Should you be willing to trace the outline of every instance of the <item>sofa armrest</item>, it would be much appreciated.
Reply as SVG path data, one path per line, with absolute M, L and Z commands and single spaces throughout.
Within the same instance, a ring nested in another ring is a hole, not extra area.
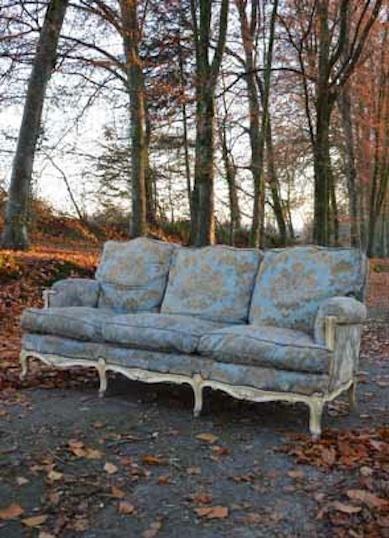
M 347 297 L 334 297 L 324 301 L 320 306 L 315 319 L 314 336 L 316 342 L 324 345 L 332 351 L 332 357 L 330 371 L 330 391 L 335 390 L 350 382 L 355 383 L 355 379 L 358 368 L 360 344 L 362 331 L 362 326 L 367 316 L 367 311 L 365 305 L 356 299 Z
M 359 301 L 351 297 L 342 297 L 333 297 L 323 301 L 319 308 L 315 319 L 314 330 L 314 338 L 317 343 L 323 344 L 327 344 L 327 339 L 330 338 L 331 331 L 330 326 L 331 324 L 342 325 L 359 325 L 365 322 L 367 315 L 367 311 L 365 305 Z M 326 318 L 335 318 L 332 321 Z
M 44 303 L 45 308 L 52 307 L 87 306 L 85 307 L 97 307 L 100 288 L 98 281 L 87 279 L 70 278 L 70 279 L 61 280 L 53 284 L 52 287 L 43 291 Z

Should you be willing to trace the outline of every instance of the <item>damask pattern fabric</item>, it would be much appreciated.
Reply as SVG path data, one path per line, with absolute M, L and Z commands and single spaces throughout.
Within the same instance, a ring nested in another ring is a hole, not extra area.
M 75 278 L 57 281 L 51 288 L 55 293 L 50 295 L 49 305 L 53 307 L 65 307 L 74 306 L 97 307 L 100 286 L 96 280 L 88 279 Z
M 145 313 L 147 314 L 131 314 L 115 316 L 103 326 L 103 337 L 105 341 L 139 348 L 188 353 L 194 353 L 202 335 L 208 332 L 223 326 L 217 322 L 212 322 L 189 316 L 165 314 L 161 313 L 157 314 Z
M 314 329 L 314 333 L 315 341 L 319 343 L 325 343 L 325 316 L 335 316 L 337 325 L 350 324 L 363 324 L 367 317 L 367 310 L 364 304 L 354 298 L 348 297 L 333 297 L 322 302 L 316 315 Z
M 108 310 L 85 307 L 52 307 L 45 309 L 29 308 L 24 311 L 21 320 L 21 325 L 23 330 L 34 333 L 48 334 L 78 339 L 81 340 L 102 341 L 102 327 L 112 316 L 112 312 Z
M 214 321 L 232 323 L 242 323 L 247 322 L 248 310 L 255 277 L 261 256 L 260 251 L 253 249 L 238 249 L 222 246 L 195 248 L 182 248 L 176 252 L 170 272 L 167 290 L 162 304 L 161 313 L 191 315 Z
M 275 249 L 267 251 L 259 269 L 253 294 L 250 311 L 249 322 L 258 325 L 267 325 L 301 330 L 313 333 L 314 321 L 320 305 L 325 299 L 335 296 L 353 296 L 359 298 L 363 297 L 366 272 L 366 259 L 362 253 L 356 249 L 345 248 L 295 247 L 283 249 Z
M 100 283 L 101 290 L 98 304 L 99 308 L 109 308 L 121 312 L 132 312 L 159 311 L 165 289 L 172 256 L 176 246 L 171 244 L 142 237 L 126 242 L 108 241 L 104 247 L 102 259 L 96 274 L 96 278 Z
M 362 324 L 353 325 L 352 323 L 348 325 L 340 325 L 336 326 L 336 331 L 334 355 L 333 368 L 331 374 L 331 381 L 330 390 L 334 390 L 357 375 L 358 369 L 360 347 L 362 328 Z
M 306 395 L 325 391 L 328 387 L 329 379 L 327 375 L 321 375 L 278 370 L 274 369 L 222 363 L 203 357 L 191 354 L 166 353 L 148 350 L 127 348 L 106 344 L 83 342 L 50 336 L 33 334 L 25 334 L 23 338 L 23 346 L 26 350 L 59 355 L 67 358 L 71 357 L 79 359 L 96 359 L 102 357 L 110 364 L 121 366 L 127 368 L 138 368 L 152 372 L 191 376 L 199 373 L 203 378 L 228 384 L 246 386 L 264 390 L 269 390 L 281 392 L 291 392 Z
M 214 330 L 201 338 L 198 350 L 200 354 L 210 357 L 220 362 L 242 364 L 303 372 L 320 373 L 328 373 L 331 353 L 325 346 L 316 344 L 309 335 L 300 331 L 264 326 L 245 325 L 247 326 L 235 326 Z

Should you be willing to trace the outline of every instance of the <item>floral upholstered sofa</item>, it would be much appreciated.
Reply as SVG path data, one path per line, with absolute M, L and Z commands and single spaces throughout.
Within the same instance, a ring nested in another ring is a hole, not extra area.
M 21 355 L 22 377 L 27 373 L 29 358 L 37 358 L 48 364 L 60 367 L 83 366 L 96 368 L 100 377 L 100 395 L 105 394 L 108 371 L 120 372 L 131 379 L 147 382 L 188 383 L 194 390 L 194 414 L 198 416 L 202 407 L 202 391 L 206 386 L 222 390 L 234 397 L 258 402 L 275 400 L 306 403 L 310 410 L 310 431 L 315 436 L 320 435 L 323 405 L 345 391 L 354 399 L 362 324 L 366 317 L 366 308 L 362 302 L 366 275 L 366 259 L 359 250 L 348 248 L 325 248 L 306 246 L 262 251 L 254 249 L 237 249 L 225 246 L 187 248 L 146 238 L 138 238 L 128 242 L 106 242 L 95 279 L 68 279 L 57 282 L 47 291 L 45 309 L 29 308 L 22 315 L 23 338 Z

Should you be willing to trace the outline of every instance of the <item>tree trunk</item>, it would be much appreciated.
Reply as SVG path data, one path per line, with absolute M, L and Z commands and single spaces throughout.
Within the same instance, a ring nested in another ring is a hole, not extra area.
M 145 185 L 146 207 L 146 220 L 148 224 L 157 225 L 156 210 L 156 200 L 155 196 L 156 190 L 154 183 L 154 175 L 150 165 L 149 156 L 149 151 L 151 140 L 151 125 L 149 117 L 147 110 L 147 106 L 145 106 Z
M 374 159 L 372 183 L 370 197 L 368 232 L 367 253 L 369 257 L 375 256 L 376 251 L 375 244 L 377 223 L 388 196 L 389 174 L 389 161 L 388 157 L 389 141 L 389 100 L 385 58 L 387 35 L 387 28 L 385 28 L 380 57 L 380 71 L 375 123 L 373 130 L 374 136 Z M 382 214 L 383 218 L 388 217 Z
M 236 232 L 241 227 L 241 220 L 239 202 L 236 185 L 236 175 L 237 171 L 227 144 L 226 127 L 224 122 L 222 121 L 220 125 L 219 130 L 223 161 L 224 165 L 229 197 L 230 217 L 230 244 L 234 246 Z
M 330 227 L 329 238 L 333 237 L 334 243 L 337 246 L 339 242 L 339 220 L 337 204 L 335 179 L 331 171 L 329 177 L 330 203 L 330 218 L 329 225 Z
M 227 29 L 229 0 L 222 0 L 219 15 L 219 28 L 213 58 L 210 62 L 212 9 L 213 4 L 212 0 L 191 0 L 191 7 L 196 55 L 196 149 L 194 186 L 192 200 L 193 217 L 192 226 L 192 241 L 197 247 L 215 243 L 214 198 L 214 149 L 215 127 L 215 91 L 225 46 Z M 197 13 L 197 3 L 199 8 L 199 13 Z
M 214 97 L 211 91 L 205 91 L 198 97 L 197 110 L 196 147 L 195 170 L 195 184 L 193 194 L 193 210 L 195 215 L 194 230 L 194 245 L 199 246 L 213 244 L 215 240 L 214 199 L 214 144 L 215 122 L 215 106 Z
M 186 104 L 185 85 L 185 77 L 184 60 L 181 42 L 181 35 L 179 29 L 178 42 L 178 49 L 179 71 L 181 90 L 181 112 L 183 128 L 183 138 L 184 152 L 185 170 L 187 194 L 188 200 L 190 219 L 192 223 L 194 219 L 194 214 L 192 206 L 192 187 L 191 174 L 189 150 L 188 131 L 188 121 Z M 180 25 L 183 24 L 183 17 L 181 9 L 180 12 Z
M 351 101 L 347 85 L 341 91 L 338 97 L 338 106 L 341 114 L 342 124 L 344 135 L 345 161 L 345 171 L 347 186 L 349 205 L 349 213 L 351 218 L 350 229 L 350 233 L 351 245 L 355 247 L 359 247 L 361 242 L 360 231 L 360 223 L 357 182 L 357 174 L 355 161 L 354 140 L 354 136 L 352 124 Z
M 28 249 L 28 207 L 30 195 L 30 189 L 36 145 L 39 134 L 43 107 L 47 85 L 55 65 L 57 48 L 59 36 L 69 0 L 51 0 L 48 6 L 43 25 L 40 35 L 31 73 L 28 84 L 26 99 L 13 165 L 5 218 L 5 226 L 1 243 L 3 248 Z
M 313 150 L 314 158 L 314 221 L 313 238 L 316 243 L 322 245 L 329 245 L 329 226 L 330 176 L 331 169 L 330 154 L 329 130 L 332 105 L 329 85 L 330 59 L 330 34 L 328 26 L 328 4 L 326 0 L 319 0 L 317 10 L 319 21 L 319 74 L 316 89 L 316 97 L 315 101 L 316 115 L 316 130 Z
M 129 98 L 130 102 L 131 142 L 131 166 L 132 210 L 130 232 L 132 237 L 143 236 L 147 233 L 146 212 L 146 154 L 147 150 L 145 126 L 145 104 L 143 72 L 138 50 L 139 44 L 139 33 L 137 11 L 137 0 L 120 0 L 123 31 L 123 41 L 126 60 Z
M 266 149 L 268 173 L 270 188 L 273 204 L 273 210 L 275 215 L 280 236 L 280 242 L 281 246 L 285 246 L 287 237 L 284 213 L 280 197 L 280 193 L 279 184 L 274 157 L 271 125 L 270 116 L 268 120 L 266 132 Z
M 255 33 L 257 24 L 256 16 L 257 12 L 257 1 L 253 0 L 251 6 L 251 21 L 249 25 L 246 9 L 246 2 L 235 0 L 239 14 L 241 35 L 245 56 L 245 77 L 247 86 L 249 103 L 249 130 L 251 153 L 251 161 L 250 168 L 252 173 L 254 186 L 254 198 L 252 224 L 250 235 L 250 245 L 263 248 L 264 242 L 265 183 L 264 178 L 264 164 L 265 142 L 268 127 L 269 113 L 269 101 L 274 39 L 275 22 L 278 8 L 278 0 L 274 1 L 271 19 L 265 63 L 262 102 L 262 120 L 260 125 L 259 88 L 257 84 L 256 69 L 254 58 L 257 41 Z
M 318 119 L 317 126 L 317 133 L 314 148 L 314 224 L 313 237 L 315 242 L 320 245 L 329 245 L 329 196 L 330 186 L 329 182 L 330 158 L 329 133 L 328 135 L 329 125 L 327 120 Z

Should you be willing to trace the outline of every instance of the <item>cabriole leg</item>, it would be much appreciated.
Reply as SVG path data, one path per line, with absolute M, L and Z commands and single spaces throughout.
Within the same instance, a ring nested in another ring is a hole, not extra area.
M 27 375 L 29 366 L 28 355 L 25 351 L 21 350 L 19 358 L 21 367 L 21 372 L 19 375 L 19 377 L 21 381 L 25 379 Z
M 319 398 L 312 398 L 309 402 L 310 414 L 309 427 L 311 435 L 313 440 L 318 440 L 321 435 L 321 421 L 324 404 L 323 400 Z
M 203 392 L 202 379 L 200 375 L 196 374 L 193 377 L 192 383 L 191 385 L 193 389 L 194 395 L 194 406 L 193 413 L 195 417 L 199 416 L 201 412 L 203 403 Z
M 102 358 L 99 358 L 97 368 L 100 380 L 99 395 L 100 398 L 104 397 L 107 387 L 106 365 L 106 361 Z
M 350 408 L 350 411 L 356 410 L 357 406 L 356 394 L 357 382 L 355 378 L 354 378 L 353 382 L 347 391 L 348 400 Z

